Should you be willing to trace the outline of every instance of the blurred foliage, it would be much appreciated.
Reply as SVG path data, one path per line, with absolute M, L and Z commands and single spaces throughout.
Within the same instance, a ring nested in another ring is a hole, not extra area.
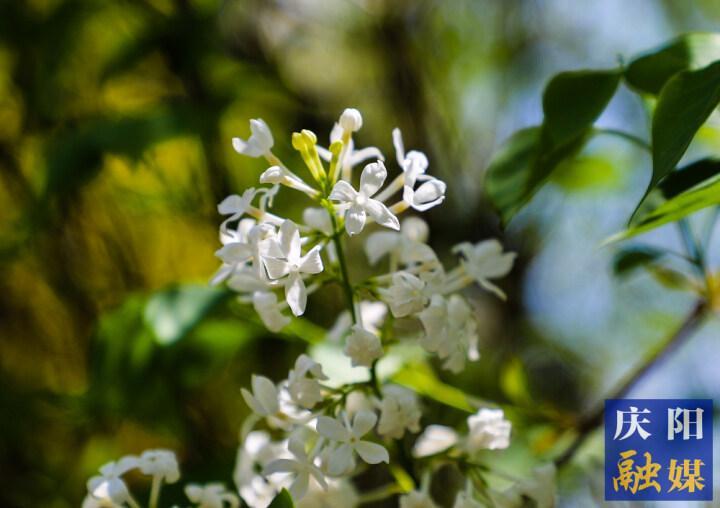
M 224 292 L 205 286 L 216 267 L 217 223 L 215 204 L 229 193 L 254 185 L 262 166 L 231 151 L 230 137 L 247 133 L 247 118 L 263 117 L 274 129 L 279 155 L 292 162 L 289 133 L 304 126 L 325 138 L 337 114 L 346 106 L 360 107 L 366 118 L 360 141 L 391 153 L 390 129 L 402 126 L 407 146 L 427 151 L 436 174 L 449 181 L 449 202 L 429 215 L 435 248 L 441 253 L 460 240 L 472 241 L 499 234 L 498 221 L 480 194 L 481 174 L 498 141 L 518 126 L 501 119 L 529 106 L 518 98 L 529 89 L 536 96 L 548 74 L 541 63 L 564 47 L 566 61 L 579 59 L 572 18 L 559 36 L 553 2 L 238 0 L 2 0 L 0 8 L 0 384 L 0 507 L 78 507 L 88 477 L 107 460 L 155 446 L 178 451 L 184 478 L 189 481 L 221 480 L 230 485 L 239 425 L 247 411 L 238 393 L 253 371 L 279 379 L 307 342 L 318 342 L 339 310 L 336 290 L 314 296 L 307 321 L 297 321 L 280 336 L 269 335 L 249 312 Z M 552 342 L 530 318 L 521 298 L 527 265 L 540 247 L 536 228 L 529 227 L 513 247 L 521 257 L 507 288 L 511 303 L 502 306 L 477 294 L 484 358 L 461 375 L 437 374 L 436 365 L 403 366 L 395 380 L 421 390 L 433 423 L 458 423 L 467 407 L 468 400 L 492 400 L 504 405 L 524 432 L 506 458 L 513 468 L 527 469 L 528 456 L 548 456 L 589 396 L 594 381 L 577 353 Z M 604 154 L 581 160 L 581 171 L 559 166 L 555 177 L 561 187 L 575 189 L 606 183 L 616 160 Z M 716 4 L 708 1 L 680 7 L 678 2 L 657 2 L 647 9 L 682 27 L 701 19 L 720 19 Z M 596 115 L 593 109 L 581 118 L 561 118 L 550 134 L 580 140 Z M 540 130 L 525 130 L 517 150 L 535 150 Z M 282 213 L 296 213 L 305 203 L 278 199 Z M 352 249 L 350 265 L 361 273 L 362 249 Z M 181 491 L 169 488 L 166 502 L 181 502 Z M 549 12 L 541 24 L 538 13 Z

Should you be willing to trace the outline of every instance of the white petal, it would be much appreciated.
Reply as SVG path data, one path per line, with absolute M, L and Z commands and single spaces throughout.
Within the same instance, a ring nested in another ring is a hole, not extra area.
M 310 250 L 300 261 L 299 271 L 303 273 L 316 274 L 323 272 L 323 263 L 320 254 L 321 246 L 317 245 Z
M 264 256 L 262 259 L 264 265 L 267 271 L 268 275 L 271 279 L 279 279 L 288 275 L 289 271 L 289 267 L 287 262 L 283 260 L 277 259 L 272 257 Z
M 295 479 L 291 485 L 288 490 L 294 500 L 299 500 L 303 498 L 307 492 L 309 483 L 309 475 L 307 471 L 303 471 L 298 473 Z
M 278 411 L 278 392 L 276 387 L 272 381 L 266 377 L 263 376 L 253 375 L 252 380 L 253 393 L 258 402 L 271 414 Z
M 352 205 L 347 211 L 345 217 L 345 228 L 349 235 L 354 235 L 361 232 L 366 222 L 366 213 L 364 208 L 357 205 Z
M 395 215 L 382 203 L 373 199 L 369 199 L 365 207 L 368 212 L 375 221 L 380 225 L 399 231 L 400 227 L 399 221 Z
M 335 419 L 325 416 L 319 416 L 316 425 L 316 429 L 319 434 L 333 441 L 345 441 L 350 438 L 348 429 Z
M 297 464 L 294 460 L 288 459 L 276 459 L 267 464 L 263 469 L 263 474 L 265 476 L 277 473 L 291 473 L 297 471 Z
M 366 147 L 352 152 L 347 161 L 350 166 L 354 166 L 371 159 L 376 160 L 384 161 L 384 157 L 380 150 L 376 147 Z
M 413 208 L 419 211 L 424 211 L 439 204 L 445 199 L 446 184 L 443 182 L 434 178 L 421 184 L 419 188 L 410 193 L 406 190 L 409 187 L 405 187 L 403 197 L 411 197 L 410 203 Z
M 365 196 L 370 197 L 374 195 L 382 186 L 387 176 L 387 171 L 383 162 L 378 160 L 377 162 L 366 165 L 361 174 L 360 186 L 360 190 Z
M 436 454 L 446 450 L 458 442 L 458 435 L 453 428 L 440 425 L 430 425 L 424 431 L 417 440 L 413 448 L 413 456 L 418 458 Z
M 262 407 L 249 391 L 244 388 L 241 388 L 241 394 L 247 404 L 253 412 L 259 415 L 264 416 L 266 415 L 266 411 L 264 407 Z
M 285 255 L 287 260 L 292 263 L 298 260 L 300 256 L 301 243 L 299 229 L 292 220 L 285 220 L 281 226 L 279 232 L 280 246 L 282 251 Z
M 361 441 L 355 444 L 355 449 L 358 454 L 364 461 L 370 464 L 377 464 L 382 462 L 389 463 L 389 455 L 386 448 L 378 444 L 367 441 Z
M 352 453 L 353 449 L 350 445 L 345 443 L 341 445 L 331 453 L 328 463 L 328 471 L 332 476 L 337 476 L 349 474 L 355 468 L 355 461 Z
M 398 233 L 386 231 L 378 231 L 368 236 L 365 245 L 366 254 L 371 265 L 375 265 L 380 259 L 398 247 L 400 239 Z
M 307 293 L 305 285 L 300 275 L 296 273 L 294 274 L 290 274 L 285 284 L 285 292 L 286 300 L 292 311 L 295 316 L 301 316 L 305 311 L 307 300 Z
M 260 175 L 259 182 L 265 184 L 280 184 L 284 182 L 286 177 L 285 173 L 281 167 L 277 166 L 272 166 L 266 170 Z
M 235 194 L 227 197 L 219 204 L 217 208 L 219 214 L 224 215 L 229 215 L 237 213 L 244 213 L 247 203 L 243 200 L 241 196 Z
M 353 421 L 352 430 L 353 435 L 358 439 L 368 433 L 375 425 L 377 421 L 377 417 L 375 413 L 371 411 L 359 411 L 355 416 Z
M 249 260 L 253 253 L 250 246 L 248 244 L 240 243 L 229 243 L 215 252 L 215 255 L 225 263 L 228 264 L 243 263 Z
M 399 166 L 402 167 L 405 160 L 404 144 L 403 141 L 402 134 L 399 128 L 395 128 L 392 132 L 393 143 L 395 150 L 396 154 L 396 158 Z
M 355 197 L 357 196 L 357 192 L 347 181 L 341 180 L 336 183 L 331 192 L 329 196 L 330 200 L 342 202 L 350 202 L 354 201 Z

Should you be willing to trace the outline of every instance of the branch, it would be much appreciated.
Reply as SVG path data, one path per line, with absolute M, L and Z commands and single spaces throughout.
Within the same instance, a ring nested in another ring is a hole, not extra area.
M 702 322 L 707 308 L 707 303 L 703 300 L 699 300 L 676 331 L 672 334 L 653 351 L 636 369 L 632 370 L 606 398 L 611 399 L 620 399 L 627 395 L 650 371 L 664 360 L 696 331 Z M 603 423 L 604 409 L 604 399 L 595 408 L 580 419 L 577 428 L 578 434 L 575 439 L 562 455 L 555 460 L 556 467 L 560 468 L 568 463 L 592 432 Z

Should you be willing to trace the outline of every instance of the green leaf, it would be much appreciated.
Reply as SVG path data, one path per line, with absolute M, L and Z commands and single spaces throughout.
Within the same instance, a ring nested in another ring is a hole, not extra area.
M 650 246 L 638 245 L 634 245 L 619 250 L 616 254 L 613 261 L 613 271 L 616 276 L 625 276 L 637 269 L 646 266 L 663 257 L 665 253 L 661 250 Z
M 269 508 L 293 508 L 294 504 L 291 496 L 286 489 L 282 489 L 280 493 L 278 493 L 268 507 Z
M 702 159 L 670 173 L 659 183 L 658 187 L 667 200 L 711 178 L 716 175 L 720 174 L 720 160 L 710 158 Z
M 607 70 L 599 71 L 585 70 L 560 73 L 548 83 L 543 96 L 544 121 L 542 127 L 532 127 L 516 132 L 492 159 L 486 173 L 486 190 L 491 201 L 499 212 L 504 223 L 508 222 L 532 197 L 543 185 L 561 162 L 575 156 L 582 148 L 592 132 L 592 125 L 607 105 L 617 88 L 620 76 L 618 70 Z
M 633 237 L 672 222 L 677 221 L 703 208 L 718 204 L 720 204 L 720 173 L 683 192 L 668 200 L 638 220 L 635 224 L 624 231 L 612 236 L 606 240 L 605 244 Z
M 572 141 L 585 134 L 606 107 L 617 88 L 621 74 L 618 70 L 583 70 L 559 73 L 548 84 L 543 95 L 543 109 L 544 113 L 543 132 L 544 142 L 549 142 L 551 149 Z
M 225 297 L 227 293 L 222 290 L 205 286 L 188 285 L 173 288 L 154 294 L 149 300 L 145 308 L 144 315 L 145 322 L 153 332 L 158 342 L 165 345 L 173 343 L 181 339 L 201 321 L 211 309 Z
M 596 155 L 582 155 L 572 159 L 568 159 L 561 162 L 552 174 L 551 181 L 570 193 L 602 189 L 610 189 L 618 186 L 620 179 L 619 171 L 612 161 L 605 157 Z
M 627 67 L 625 71 L 625 79 L 629 85 L 640 91 L 655 95 L 659 93 L 662 88 L 670 78 L 679 72 L 686 70 L 696 70 L 705 67 L 713 62 L 720 59 L 720 33 L 692 33 L 680 37 L 674 40 L 669 44 L 633 60 Z
M 720 61 L 703 69 L 695 71 L 683 71 L 670 79 L 660 93 L 652 124 L 653 170 L 649 190 L 674 169 L 682 157 L 697 131 L 720 102 Z
M 444 383 L 439 379 L 428 365 L 424 364 L 413 364 L 404 368 L 392 376 L 391 380 L 396 383 L 410 388 L 419 394 L 451 407 L 464 411 L 471 412 L 475 411 L 469 401 L 470 397 L 461 390 L 457 388 Z

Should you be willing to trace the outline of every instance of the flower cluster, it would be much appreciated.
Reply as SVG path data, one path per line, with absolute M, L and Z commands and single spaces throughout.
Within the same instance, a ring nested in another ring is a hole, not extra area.
M 409 479 L 420 470 L 405 470 L 413 457 L 403 449 L 405 435 L 422 433 L 413 449 L 413 456 L 467 461 L 481 450 L 497 450 L 509 447 L 511 425 L 501 410 L 483 408 L 468 419 L 468 433 L 462 436 L 450 428 L 432 424 L 423 430 L 421 397 L 407 387 L 396 385 L 378 375 L 377 365 L 397 343 L 436 358 L 444 369 L 460 373 L 468 362 L 479 359 L 478 321 L 462 290 L 475 285 L 504 300 L 505 295 L 494 281 L 510 272 L 515 256 L 494 239 L 456 245 L 457 265 L 448 270 L 429 244 L 429 225 L 414 212 L 424 212 L 444 202 L 447 185 L 429 172 L 429 157 L 417 150 L 406 151 L 400 129 L 392 131 L 396 166 L 390 179 L 384 156 L 377 147 L 357 148 L 353 136 L 364 124 L 360 111 L 346 108 L 332 129 L 327 148 L 319 145 L 316 133 L 306 130 L 292 134 L 292 146 L 304 161 L 305 171 L 293 171 L 273 152 L 274 138 L 266 122 L 252 119 L 250 139 L 233 138 L 233 148 L 243 155 L 265 159 L 269 166 L 260 174 L 259 186 L 222 200 L 217 209 L 224 218 L 219 229 L 221 266 L 211 280 L 238 293 L 238 301 L 252 306 L 268 330 L 277 333 L 305 314 L 309 296 L 329 283 L 341 286 L 348 310 L 340 314 L 327 339 L 340 341 L 350 364 L 366 370 L 367 380 L 346 384 L 329 378 L 321 364 L 309 354 L 300 355 L 285 379 L 278 382 L 253 374 L 250 389 L 242 389 L 242 396 L 252 413 L 242 426 L 234 479 L 241 498 L 252 507 L 265 508 L 285 488 L 299 507 L 352 507 L 368 499 L 354 489 L 352 477 L 369 467 L 386 463 L 393 472 Z M 112 506 L 135 503 L 119 476 L 139 465 L 138 459 L 130 458 L 106 466 L 89 484 L 89 499 Z M 362 281 L 351 281 L 344 243 L 364 234 L 363 243 L 369 266 L 387 268 Z M 187 498 L 199 506 L 236 506 L 237 499 L 218 484 L 186 487 Z M 298 193 L 309 203 L 297 221 L 270 211 L 282 187 Z M 422 461 L 423 484 L 419 491 L 403 486 L 400 507 L 435 507 L 427 491 L 432 461 Z M 457 495 L 456 508 L 481 506 L 476 500 L 484 487 L 468 476 L 468 487 Z M 160 459 L 156 468 L 141 469 L 166 482 L 176 481 L 178 474 L 164 474 Z M 388 496 L 398 493 L 400 483 L 387 486 Z

